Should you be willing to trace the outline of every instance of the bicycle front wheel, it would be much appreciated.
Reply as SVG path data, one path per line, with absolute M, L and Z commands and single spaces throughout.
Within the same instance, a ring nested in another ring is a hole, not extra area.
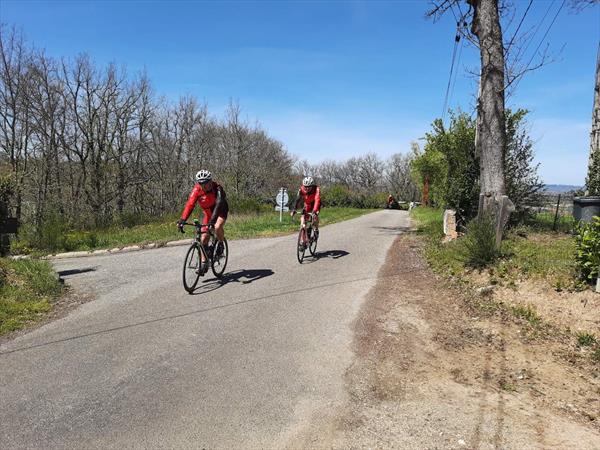
M 219 244 L 217 243 L 213 250 L 213 256 L 211 265 L 212 271 L 215 277 L 220 278 L 222 277 L 226 267 L 228 260 L 228 244 L 226 238 L 223 241 L 223 247 L 221 252 L 218 252 L 218 248 Z
M 297 258 L 299 263 L 302 263 L 303 261 L 306 249 L 305 242 L 305 238 L 306 234 L 305 229 L 301 229 L 298 236 L 297 247 Z
M 318 235 L 315 231 L 315 230 L 311 228 L 309 244 L 309 249 L 311 256 L 315 257 L 317 247 Z
M 183 284 L 186 291 L 192 293 L 198 282 L 201 272 L 201 255 L 203 250 L 197 243 L 193 243 L 190 247 L 185 258 L 183 270 Z

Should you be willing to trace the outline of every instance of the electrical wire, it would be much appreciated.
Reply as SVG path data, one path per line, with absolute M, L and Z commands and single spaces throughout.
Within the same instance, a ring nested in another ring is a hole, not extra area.
M 531 6 L 532 6 L 533 0 L 530 0 L 528 5 L 510 41 L 505 52 L 507 55 L 509 51 L 525 19 Z
M 458 51 L 458 55 L 456 65 L 457 68 L 454 73 L 454 79 L 450 92 L 448 103 L 451 104 L 452 98 L 455 91 L 455 87 L 458 76 L 458 69 L 460 66 L 460 64 L 462 52 L 464 45 L 464 40 L 461 40 L 460 45 L 460 47 Z
M 446 111 L 448 103 L 448 98 L 449 96 L 452 79 L 455 64 L 458 45 L 460 41 L 460 22 L 457 22 L 457 29 L 452 56 L 452 58 L 449 78 L 445 95 L 442 113 L 442 123 L 444 120 Z
M 526 71 L 533 61 L 538 51 L 543 43 L 556 20 L 559 14 L 563 8 L 566 3 L 566 0 L 563 1 L 558 9 L 540 41 L 527 64 L 524 66 Z M 524 71 L 517 80 L 512 90 L 516 90 L 519 83 L 523 79 Z M 543 22 L 549 10 L 548 10 L 541 21 Z

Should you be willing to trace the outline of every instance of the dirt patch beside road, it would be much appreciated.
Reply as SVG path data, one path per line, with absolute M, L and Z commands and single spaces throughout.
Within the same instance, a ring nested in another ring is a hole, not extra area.
M 562 337 L 536 331 L 525 321 L 520 321 L 504 311 L 482 307 L 477 301 L 439 279 L 428 269 L 421 255 L 420 243 L 416 236 L 406 235 L 396 240 L 379 275 L 379 280 L 355 323 L 355 360 L 345 375 L 349 400 L 346 409 L 329 423 L 313 423 L 291 446 L 339 448 L 562 448 L 595 449 L 600 445 L 600 380 L 598 368 L 577 353 Z

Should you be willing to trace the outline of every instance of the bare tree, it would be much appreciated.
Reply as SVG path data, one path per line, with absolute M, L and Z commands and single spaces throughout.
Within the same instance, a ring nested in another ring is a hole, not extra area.
M 26 99 L 28 53 L 25 47 L 23 37 L 13 29 L 9 29 L 4 25 L 0 24 L 0 142 L 1 156 L 7 159 L 16 183 L 15 190 L 17 218 L 20 218 L 21 214 L 23 185 L 28 171 L 28 159 L 29 141 L 31 137 L 31 129 L 29 105 Z
M 387 161 L 385 173 L 385 180 L 387 184 L 387 188 L 389 192 L 396 196 L 397 200 L 414 201 L 419 198 L 419 190 L 413 180 L 411 173 L 411 163 L 413 156 L 409 154 L 402 154 L 398 153 L 391 156 Z

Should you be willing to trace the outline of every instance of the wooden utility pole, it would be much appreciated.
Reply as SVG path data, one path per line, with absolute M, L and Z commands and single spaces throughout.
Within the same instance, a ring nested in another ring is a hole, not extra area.
M 588 169 L 588 175 L 586 181 L 586 195 L 591 195 L 593 196 L 600 195 L 600 44 L 599 42 L 597 58 L 596 74 L 594 96 L 594 103 L 592 115 L 592 124 L 590 138 L 590 153 Z

